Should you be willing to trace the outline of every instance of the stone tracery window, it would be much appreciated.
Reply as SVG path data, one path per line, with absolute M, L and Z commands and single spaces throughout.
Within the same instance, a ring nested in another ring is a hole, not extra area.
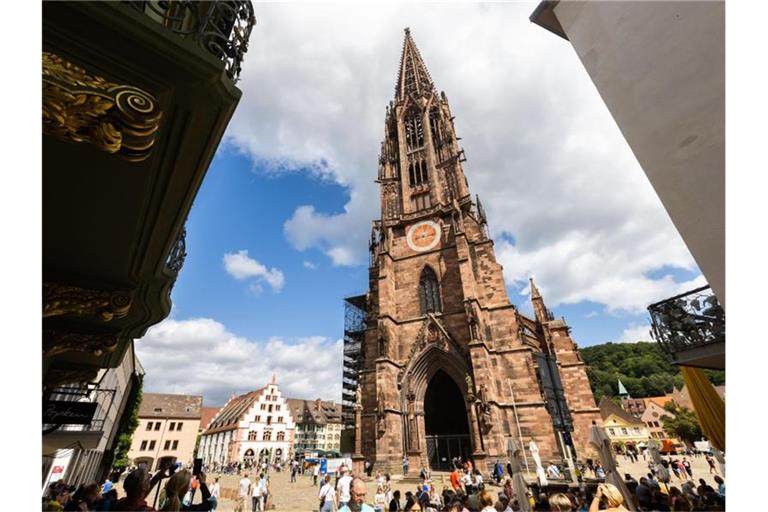
M 442 308 L 438 281 L 435 273 L 429 266 L 425 266 L 421 274 L 419 285 L 419 295 L 421 310 L 421 314 L 425 315 L 429 312 L 441 312 Z
M 421 115 L 418 111 L 411 111 L 405 121 L 405 131 L 407 147 L 408 151 L 420 148 L 424 145 L 424 133 Z

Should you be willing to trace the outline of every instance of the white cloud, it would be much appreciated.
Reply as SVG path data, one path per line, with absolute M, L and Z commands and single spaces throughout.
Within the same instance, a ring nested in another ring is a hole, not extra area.
M 284 276 L 282 272 L 275 268 L 269 268 L 248 256 L 248 250 L 241 250 L 236 253 L 226 253 L 223 258 L 225 270 L 235 279 L 242 280 L 253 278 L 264 281 L 271 286 L 273 291 L 278 292 L 281 290 L 284 284 Z M 249 288 L 256 293 L 260 292 L 261 288 L 258 282 L 254 282 Z
M 623 331 L 617 342 L 633 343 L 643 341 L 653 341 L 653 340 L 650 334 L 650 324 L 641 324 L 633 323 Z
M 308 261 L 304 260 L 306 261 L 303 261 L 303 266 L 306 268 L 313 270 L 317 269 L 318 267 L 315 263 Z
M 259 342 L 235 335 L 219 322 L 209 318 L 194 318 L 185 320 L 167 319 L 149 329 L 144 337 L 136 342 L 137 353 L 146 372 L 144 391 L 189 394 L 203 394 L 208 405 L 221 405 L 234 393 L 238 394 L 261 387 L 269 381 L 274 373 L 284 396 L 308 399 L 321 398 L 339 402 L 341 395 L 342 341 L 316 336 L 290 341 L 277 337 Z
M 690 255 L 570 44 L 527 20 L 536 4 L 455 4 L 392 4 L 360 5 L 345 3 L 316 5 L 258 4 L 259 23 L 253 33 L 240 84 L 244 94 L 227 132 L 227 140 L 273 172 L 293 171 L 308 165 L 312 174 L 345 186 L 350 196 L 342 212 L 324 212 L 309 204 L 298 207 L 284 225 L 285 236 L 296 249 L 321 248 L 335 265 L 365 264 L 371 220 L 379 217 L 378 189 L 375 180 L 386 105 L 392 99 L 405 25 L 409 26 L 438 89 L 446 91 L 468 159 L 464 167 L 472 191 L 481 195 L 507 283 L 519 290 L 528 276 L 535 274 L 549 306 L 588 300 L 607 305 L 609 310 L 641 311 L 648 303 L 699 283 L 701 279 L 680 285 L 671 278 L 650 279 L 647 272 L 666 266 L 697 271 Z M 506 234 L 514 237 L 514 243 L 500 238 Z

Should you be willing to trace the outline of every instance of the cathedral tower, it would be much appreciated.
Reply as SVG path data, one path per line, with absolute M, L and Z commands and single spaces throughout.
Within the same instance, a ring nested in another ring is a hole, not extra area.
M 544 459 L 562 459 L 568 445 L 583 457 L 588 451 L 587 438 L 590 421 L 599 419 L 583 363 L 564 320 L 555 320 L 531 280 L 534 319 L 521 314 L 509 301 L 500 265 L 496 260 L 480 200 L 473 201 L 462 164 L 466 160 L 454 128 L 453 118 L 446 95 L 438 92 L 408 29 L 406 29 L 394 99 L 386 109 L 384 138 L 379 157 L 378 174 L 381 196 L 381 219 L 373 222 L 370 248 L 369 291 L 365 299 L 367 314 L 358 375 L 356 452 L 382 468 L 398 468 L 406 455 L 414 467 L 446 468 L 453 457 L 472 458 L 479 464 L 505 458 L 508 438 L 522 439 L 526 446 L 534 437 Z

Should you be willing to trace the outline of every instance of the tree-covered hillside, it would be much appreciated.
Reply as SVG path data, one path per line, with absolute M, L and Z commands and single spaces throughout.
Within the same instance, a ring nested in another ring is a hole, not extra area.
M 678 368 L 669 362 L 657 343 L 649 342 L 640 342 L 636 343 L 609 343 L 587 347 L 580 350 L 584 360 L 589 367 L 588 373 L 591 386 L 597 403 L 603 396 L 614 397 L 618 396 L 618 378 L 622 382 L 631 396 L 635 398 L 663 395 L 672 391 L 673 386 L 680 388 L 684 385 L 682 376 Z M 707 371 L 705 371 L 713 384 L 718 385 L 725 383 L 725 371 Z

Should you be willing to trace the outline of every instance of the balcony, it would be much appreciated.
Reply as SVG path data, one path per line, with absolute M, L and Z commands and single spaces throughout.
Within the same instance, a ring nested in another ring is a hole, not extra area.
M 234 82 L 238 80 L 244 55 L 247 51 L 250 34 L 255 22 L 253 7 L 250 1 L 218 1 L 200 2 L 185 0 L 171 2 L 167 1 L 133 1 L 127 2 L 133 9 L 144 14 L 178 36 L 192 41 L 198 46 L 224 63 L 227 76 Z
M 705 286 L 648 306 L 648 310 L 651 318 L 651 333 L 654 339 L 668 355 L 674 364 L 713 369 L 725 369 L 725 314 L 710 286 Z

